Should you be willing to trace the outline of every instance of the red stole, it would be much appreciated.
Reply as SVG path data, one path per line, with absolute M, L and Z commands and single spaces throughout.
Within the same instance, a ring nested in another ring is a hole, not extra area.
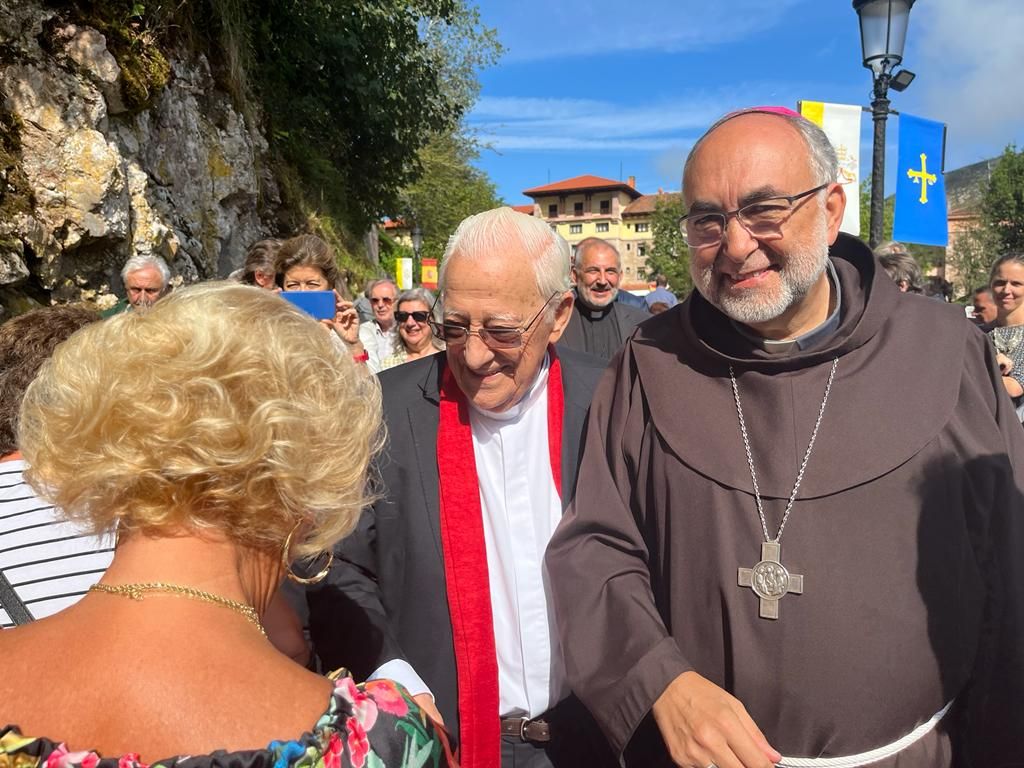
M 446 366 L 442 382 L 437 450 L 440 497 L 440 525 L 449 611 L 452 626 L 458 685 L 461 765 L 465 768 L 490 768 L 500 765 L 500 737 L 498 675 L 480 494 L 467 400 Z M 549 365 L 547 391 L 549 457 L 556 491 L 561 495 L 561 460 L 563 393 L 560 364 L 553 346 L 549 346 Z

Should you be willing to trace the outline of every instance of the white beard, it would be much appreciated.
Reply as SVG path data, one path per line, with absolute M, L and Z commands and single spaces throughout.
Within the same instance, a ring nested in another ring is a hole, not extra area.
M 715 274 L 713 265 L 706 267 L 693 276 L 697 287 L 703 297 L 733 320 L 748 325 L 762 324 L 776 319 L 796 303 L 803 299 L 820 278 L 826 267 L 828 255 L 826 212 L 822 211 L 811 235 L 812 241 L 821 245 L 804 248 L 795 247 L 784 254 L 784 261 L 778 273 L 779 281 L 773 288 L 753 288 L 736 295 L 721 290 L 723 277 Z

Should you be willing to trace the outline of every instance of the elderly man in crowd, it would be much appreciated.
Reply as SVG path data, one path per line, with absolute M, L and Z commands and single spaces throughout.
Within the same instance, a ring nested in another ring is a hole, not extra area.
M 552 540 L 547 557 L 570 685 L 632 764 L 764 768 L 771 766 L 1019 766 L 1024 683 L 1024 435 L 999 379 L 994 349 L 957 308 L 900 292 L 859 240 L 838 233 L 846 201 L 833 148 L 818 126 L 783 108 L 758 108 L 726 116 L 698 141 L 686 162 L 683 187 L 688 213 L 682 220 L 696 290 L 678 311 L 664 313 L 641 326 L 595 394 L 574 502 Z
M 159 256 L 147 255 L 149 256 L 134 256 L 127 261 L 121 271 L 121 275 L 125 288 L 128 308 L 135 311 L 145 311 L 170 291 L 170 270 L 166 262 Z
M 579 242 L 573 267 L 576 287 L 575 309 L 559 346 L 578 350 L 606 360 L 610 359 L 630 335 L 637 324 L 651 317 L 646 311 L 615 300 L 620 293 L 619 284 L 621 277 L 621 258 L 614 246 L 601 238 L 591 237 Z
M 365 514 L 356 533 L 341 546 L 326 585 L 309 594 L 312 632 L 317 651 L 329 667 L 344 661 L 358 676 L 389 677 L 402 682 L 422 702 L 433 697 L 447 727 L 460 737 L 462 766 L 602 766 L 612 757 L 587 713 L 570 694 L 554 628 L 542 556 L 574 485 L 581 430 L 603 363 L 571 350 L 554 350 L 572 312 L 568 245 L 542 221 L 502 207 L 467 218 L 450 239 L 438 279 L 443 309 L 434 331 L 447 343 L 445 353 L 419 359 L 381 374 L 389 442 L 380 465 L 380 500 Z
M 398 340 L 398 327 L 394 317 L 397 286 L 390 278 L 383 278 L 370 281 L 365 288 L 365 297 L 370 302 L 373 319 L 359 324 L 359 339 L 368 355 L 367 365 L 375 374 L 381 370 L 381 361 L 393 355 Z

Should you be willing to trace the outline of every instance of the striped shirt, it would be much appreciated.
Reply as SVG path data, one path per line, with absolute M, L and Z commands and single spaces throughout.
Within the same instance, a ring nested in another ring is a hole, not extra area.
M 97 582 L 110 563 L 113 555 L 113 536 L 98 537 L 82 532 L 77 526 L 62 519 L 51 505 L 39 499 L 23 479 L 25 464 L 20 458 L 0 462 L 0 569 L 32 616 L 37 619 L 51 615 L 69 606 L 82 597 L 91 585 Z M 0 605 L 0 628 L 13 627 L 13 620 Z

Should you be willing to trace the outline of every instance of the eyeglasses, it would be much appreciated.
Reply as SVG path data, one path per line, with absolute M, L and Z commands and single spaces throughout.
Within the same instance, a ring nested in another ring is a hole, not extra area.
M 546 300 L 537 313 L 525 326 L 517 328 L 485 327 L 473 330 L 464 325 L 441 323 L 434 321 L 430 323 L 435 336 L 450 346 L 455 346 L 467 343 L 470 335 L 477 335 L 483 343 L 491 349 L 508 349 L 521 347 L 524 334 L 529 330 L 540 317 L 552 299 L 558 296 L 563 292 L 556 291 Z
M 709 247 L 719 245 L 724 237 L 729 219 L 735 216 L 743 227 L 752 237 L 763 240 L 780 239 L 783 235 L 781 227 L 797 207 L 796 202 L 829 187 L 829 182 L 795 195 L 768 198 L 754 202 L 730 212 L 715 211 L 690 213 L 680 218 L 679 229 L 689 247 Z
M 382 304 L 386 306 L 390 306 L 394 300 L 392 297 L 383 297 L 381 298 L 371 298 L 370 300 L 371 304 Z
M 395 312 L 395 318 L 399 323 L 403 323 L 407 321 L 409 317 L 412 317 L 416 322 L 421 324 L 426 322 L 430 316 L 429 311 L 405 311 L 399 310 Z

